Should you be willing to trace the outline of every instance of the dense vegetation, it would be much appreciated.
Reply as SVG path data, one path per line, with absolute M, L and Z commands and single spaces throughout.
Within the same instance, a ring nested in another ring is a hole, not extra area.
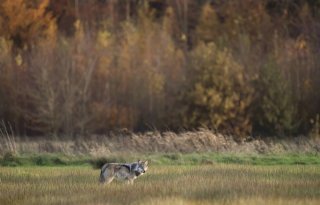
M 82 1 L 46 0 L 1 0 L 0 8 L 0 119 L 18 135 L 59 134 L 72 135 L 92 133 L 104 133 L 111 129 L 127 128 L 131 130 L 142 130 L 155 129 L 166 130 L 193 129 L 203 126 L 223 132 L 233 133 L 240 137 L 246 134 L 273 135 L 279 136 L 296 134 L 319 133 L 320 87 L 320 0 L 265 0 L 261 1 L 249 0 L 219 0 L 203 1 L 181 0 Z

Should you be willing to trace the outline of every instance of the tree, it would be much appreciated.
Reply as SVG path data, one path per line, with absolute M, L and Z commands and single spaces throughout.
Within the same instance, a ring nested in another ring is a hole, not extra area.
M 256 90 L 256 94 L 255 99 L 253 103 L 254 108 L 253 111 L 253 117 L 252 121 L 254 124 L 254 132 L 259 133 L 274 135 L 280 134 L 290 134 L 294 129 L 294 123 L 295 109 L 293 101 L 292 96 L 287 83 L 284 79 L 280 71 L 278 66 L 275 61 L 271 58 L 260 70 L 259 76 L 255 83 Z
M 85 33 L 84 33 L 80 22 L 78 21 L 76 25 L 76 36 L 71 40 L 67 41 L 67 38 L 61 38 L 54 47 L 42 46 L 37 46 L 37 49 L 34 49 L 29 56 L 30 66 L 28 74 L 29 83 L 25 85 L 26 104 L 21 107 L 22 113 L 29 130 L 47 134 L 55 135 L 59 133 L 70 135 L 81 134 L 85 134 L 85 129 L 92 118 L 89 107 L 92 91 L 91 84 L 96 65 L 97 58 L 94 40 Z
M 252 89 L 246 80 L 242 66 L 235 61 L 228 50 L 220 50 L 212 43 L 208 44 L 201 44 L 191 52 L 191 64 L 188 70 L 186 84 L 182 99 L 183 107 L 183 121 L 188 128 L 203 126 L 216 129 L 220 131 L 228 131 L 236 133 L 240 137 L 249 132 L 251 128 L 250 119 L 247 111 L 251 102 L 252 96 Z
M 55 39 L 56 33 L 56 25 L 55 20 L 50 13 L 46 10 L 49 4 L 49 0 L 38 1 L 20 0 L 3 0 L 0 6 L 0 36 L 4 36 L 7 40 L 12 40 L 15 46 L 19 48 L 28 48 L 33 45 L 41 39 L 43 39 L 46 41 L 50 40 Z

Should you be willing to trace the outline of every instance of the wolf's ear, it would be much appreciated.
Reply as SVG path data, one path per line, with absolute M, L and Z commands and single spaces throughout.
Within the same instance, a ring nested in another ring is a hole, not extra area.
M 147 160 L 143 163 L 146 165 L 148 165 L 148 160 Z

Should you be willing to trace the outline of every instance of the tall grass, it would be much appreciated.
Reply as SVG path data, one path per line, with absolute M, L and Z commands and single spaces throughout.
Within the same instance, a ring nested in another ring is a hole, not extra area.
M 0 173 L 0 204 L 124 204 L 320 204 L 320 166 L 271 166 L 224 165 L 180 166 L 164 166 L 155 165 L 150 167 L 148 173 L 138 178 L 132 186 L 119 182 L 114 182 L 105 186 L 98 184 L 99 171 L 86 167 L 59 167 L 51 168 L 45 167 L 1 168 Z
M 14 132 L 10 123 L 6 123 L 2 120 L 1 119 L 0 126 L 0 138 L 4 139 L 5 145 L 5 147 L 6 151 L 14 153 L 18 152 L 17 151 L 16 142 Z

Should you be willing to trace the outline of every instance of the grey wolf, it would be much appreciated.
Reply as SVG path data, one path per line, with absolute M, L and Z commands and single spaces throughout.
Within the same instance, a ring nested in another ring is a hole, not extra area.
M 125 181 L 129 184 L 133 184 L 133 182 L 137 177 L 142 175 L 147 171 L 148 167 L 148 161 L 144 161 L 138 160 L 138 162 L 128 163 L 107 163 L 102 166 L 99 181 L 104 184 L 108 184 L 112 182 L 114 178 L 115 179 Z

